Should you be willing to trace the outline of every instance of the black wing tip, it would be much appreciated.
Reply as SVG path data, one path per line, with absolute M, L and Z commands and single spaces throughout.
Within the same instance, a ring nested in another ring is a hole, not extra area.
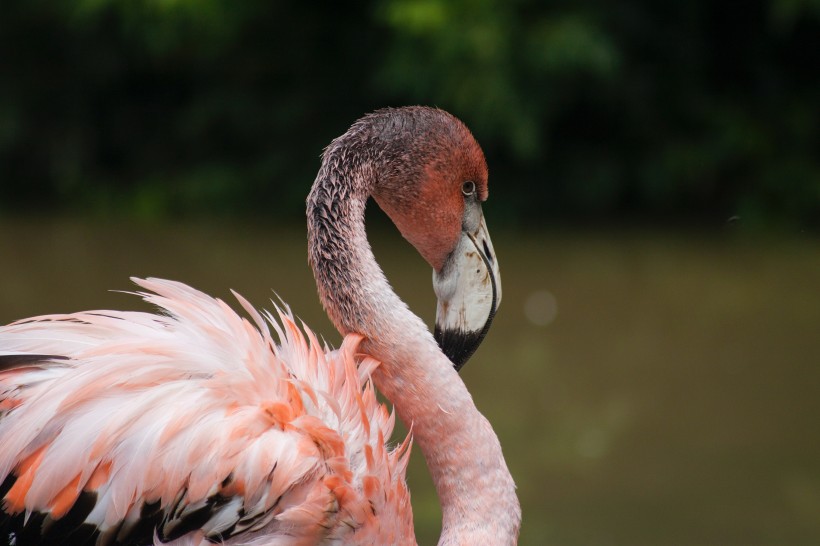
M 99 532 L 95 526 L 85 523 L 86 516 L 91 512 L 97 501 L 97 496 L 95 492 L 82 491 L 68 513 L 57 519 L 52 519 L 48 513 L 36 511 L 31 513 L 21 512 L 11 515 L 0 508 L 0 544 L 23 545 L 69 544 L 79 546 L 98 546 L 97 539 Z M 16 481 L 18 477 L 10 473 L 0 486 L 0 498 L 4 497 Z
M 0 371 L 4 371 L 19 368 L 30 367 L 61 360 L 69 360 L 69 357 L 60 355 L 32 354 L 10 354 L 8 355 L 0 355 Z

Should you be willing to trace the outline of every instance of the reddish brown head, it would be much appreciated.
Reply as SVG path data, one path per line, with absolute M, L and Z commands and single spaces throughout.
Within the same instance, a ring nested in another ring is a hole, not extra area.
M 388 214 L 402 234 L 436 271 L 440 271 L 461 236 L 466 199 L 473 193 L 480 202 L 488 197 L 486 160 L 480 147 L 466 126 L 456 118 L 442 110 L 420 107 L 380 110 L 360 121 L 369 124 L 379 133 L 371 135 L 380 142 L 382 152 L 377 160 L 381 167 L 379 179 L 373 191 L 373 196 L 381 208 Z
M 420 253 L 434 269 L 434 286 L 438 299 L 435 335 L 442 348 L 458 370 L 472 354 L 486 335 L 501 299 L 500 274 L 480 205 L 488 196 L 486 160 L 480 147 L 466 126 L 453 116 L 441 110 L 420 107 L 378 111 L 358 122 L 370 127 L 371 146 L 382 151 L 374 161 L 379 178 L 372 193 L 379 205 L 390 217 L 403 235 Z
M 355 331 L 368 334 L 362 303 L 367 290 L 354 292 L 351 271 L 360 266 L 353 257 L 357 245 L 349 239 L 356 237 L 353 218 L 362 214 L 364 201 L 370 194 L 393 221 L 402 234 L 434 269 L 434 286 L 438 299 L 435 335 L 445 353 L 458 367 L 468 359 L 485 335 L 501 299 L 500 281 L 497 263 L 480 205 L 488 196 L 486 162 L 482 151 L 470 132 L 458 119 L 441 110 L 423 107 L 379 110 L 362 118 L 325 150 L 321 169 L 308 200 L 310 258 L 325 306 L 340 331 Z

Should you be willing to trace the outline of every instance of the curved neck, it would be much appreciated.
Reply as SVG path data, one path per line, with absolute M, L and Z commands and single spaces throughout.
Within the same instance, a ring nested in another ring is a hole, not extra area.
M 422 451 L 435 484 L 442 508 L 443 524 L 439 545 L 472 544 L 516 544 L 521 513 L 514 484 L 503 457 L 498 439 L 488 421 L 482 416 L 449 359 L 442 353 L 423 321 L 413 314 L 393 291 L 375 260 L 366 236 L 363 209 L 376 181 L 374 165 L 369 159 L 347 164 L 345 154 L 335 154 L 329 149 L 307 201 L 309 256 L 323 306 L 342 335 L 355 331 L 366 336 L 366 350 L 382 362 L 374 376 L 377 387 L 393 403 L 400 418 L 412 429 L 414 441 Z

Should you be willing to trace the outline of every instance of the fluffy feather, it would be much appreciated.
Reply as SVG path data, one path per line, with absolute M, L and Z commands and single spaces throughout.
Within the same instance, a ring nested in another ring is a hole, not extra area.
M 45 540 L 55 524 L 73 517 L 69 531 L 92 528 L 91 544 L 148 544 L 171 540 L 175 544 L 203 544 L 223 540 L 228 544 L 312 544 L 413 543 L 412 514 L 404 478 L 409 452 L 409 439 L 391 451 L 384 444 L 393 431 L 394 417 L 377 399 L 369 375 L 380 363 L 357 355 L 362 336 L 348 334 L 339 350 L 325 353 L 311 331 L 298 329 L 289 310 L 276 309 L 279 319 L 258 313 L 242 296 L 235 295 L 254 323 L 237 315 L 227 304 L 180 283 L 157 279 L 133 279 L 144 291 L 138 294 L 161 309 L 161 314 L 103 311 L 36 317 L 0 328 L 0 422 L 1 541 L 24 535 Z M 80 499 L 94 501 L 81 512 Z

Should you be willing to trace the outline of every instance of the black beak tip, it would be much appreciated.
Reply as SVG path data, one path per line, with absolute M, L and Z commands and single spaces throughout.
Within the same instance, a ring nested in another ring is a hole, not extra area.
M 474 353 L 486 335 L 486 329 L 481 331 L 443 330 L 437 325 L 434 330 L 434 336 L 439 346 L 451 361 L 458 372 Z

